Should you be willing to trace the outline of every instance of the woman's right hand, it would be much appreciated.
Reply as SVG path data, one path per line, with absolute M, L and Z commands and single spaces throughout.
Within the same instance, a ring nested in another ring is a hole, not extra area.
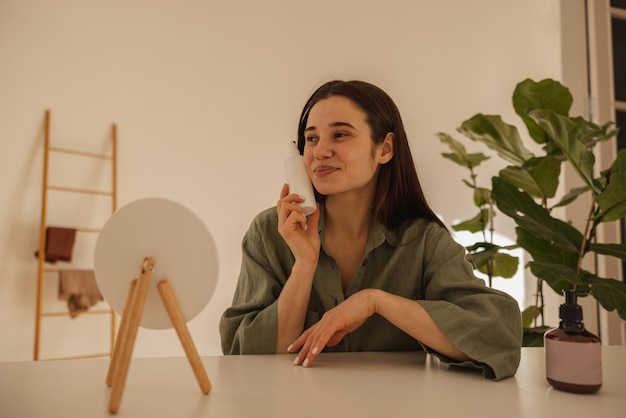
M 285 241 L 294 255 L 296 263 L 301 262 L 305 263 L 316 264 L 319 256 L 320 244 L 320 238 L 318 230 L 318 223 L 320 214 L 319 209 L 319 204 L 317 204 L 317 209 L 307 218 L 298 204 L 304 201 L 301 197 L 296 194 L 289 194 L 289 188 L 288 184 L 284 184 L 281 191 L 280 198 L 277 203 L 278 219 L 278 231 Z

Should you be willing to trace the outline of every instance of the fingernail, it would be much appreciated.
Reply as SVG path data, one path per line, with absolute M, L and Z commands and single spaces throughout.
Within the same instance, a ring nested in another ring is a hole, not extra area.
M 316 347 L 312 350 L 312 354 L 314 354 L 314 355 L 318 353 L 319 349 L 318 351 L 318 347 Z
M 302 365 L 302 366 L 306 368 L 308 365 L 308 359 L 305 359 Z
M 296 357 L 293 363 L 294 365 L 298 365 L 299 361 L 299 357 Z
M 291 352 L 292 350 L 293 344 L 289 345 L 287 348 L 287 352 Z

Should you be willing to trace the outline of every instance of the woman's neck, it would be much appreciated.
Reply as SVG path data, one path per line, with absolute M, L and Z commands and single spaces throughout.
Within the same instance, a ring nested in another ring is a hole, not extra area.
M 363 194 L 351 193 L 345 194 L 327 196 L 325 202 L 325 229 L 329 232 L 334 234 L 339 233 L 347 238 L 351 237 L 356 238 L 368 234 L 373 221 L 372 207 L 373 203 L 373 196 L 364 196 Z

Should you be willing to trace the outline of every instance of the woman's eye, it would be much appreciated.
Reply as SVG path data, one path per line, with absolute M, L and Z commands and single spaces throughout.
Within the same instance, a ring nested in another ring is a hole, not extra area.
M 313 136 L 307 136 L 306 138 L 305 136 L 305 141 L 308 142 L 313 142 L 317 141 L 317 137 Z

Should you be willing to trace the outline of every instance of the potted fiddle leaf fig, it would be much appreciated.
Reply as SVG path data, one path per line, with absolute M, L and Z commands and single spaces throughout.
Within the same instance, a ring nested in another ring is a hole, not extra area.
M 611 123 L 599 126 L 581 117 L 568 116 L 573 100 L 568 89 L 556 81 L 548 79 L 537 82 L 527 79 L 517 85 L 513 95 L 513 107 L 527 128 L 529 137 L 541 146 L 542 154 L 537 156 L 525 146 L 516 127 L 504 122 L 500 116 L 478 114 L 462 123 L 457 130 L 467 138 L 485 145 L 502 159 L 504 167 L 491 180 L 491 189 L 478 187 L 475 182 L 474 168 L 488 157 L 481 153 L 468 153 L 462 143 L 443 133 L 438 134 L 440 140 L 449 146 L 451 153 L 443 153 L 445 157 L 470 170 L 470 180 L 463 180 L 473 191 L 474 202 L 479 208 L 479 215 L 452 228 L 485 230 L 496 212 L 513 219 L 516 224 L 516 244 L 528 253 L 531 259 L 526 265 L 538 282 L 535 303 L 523 311 L 525 333 L 524 346 L 541 345 L 543 333 L 546 329 L 543 319 L 543 282 L 560 295 L 565 290 L 577 290 L 582 295 L 590 295 L 608 311 L 616 310 L 620 317 L 626 321 L 626 285 L 624 281 L 598 276 L 597 272 L 583 269 L 583 259 L 590 253 L 626 260 L 626 244 L 599 242 L 597 231 L 600 225 L 606 222 L 616 222 L 626 217 L 626 149 L 619 150 L 616 160 L 606 167 L 597 168 L 593 150 L 597 143 L 614 138 L 618 132 Z M 479 242 L 466 248 L 477 268 L 491 265 L 494 272 L 504 248 L 489 242 Z M 582 230 L 576 229 L 568 219 L 559 219 L 556 209 L 567 205 L 584 195 L 589 195 L 589 211 Z M 570 164 L 581 180 L 582 186 L 565 191 L 559 179 L 563 164 Z M 540 315 L 542 323 L 538 326 L 537 319 Z

